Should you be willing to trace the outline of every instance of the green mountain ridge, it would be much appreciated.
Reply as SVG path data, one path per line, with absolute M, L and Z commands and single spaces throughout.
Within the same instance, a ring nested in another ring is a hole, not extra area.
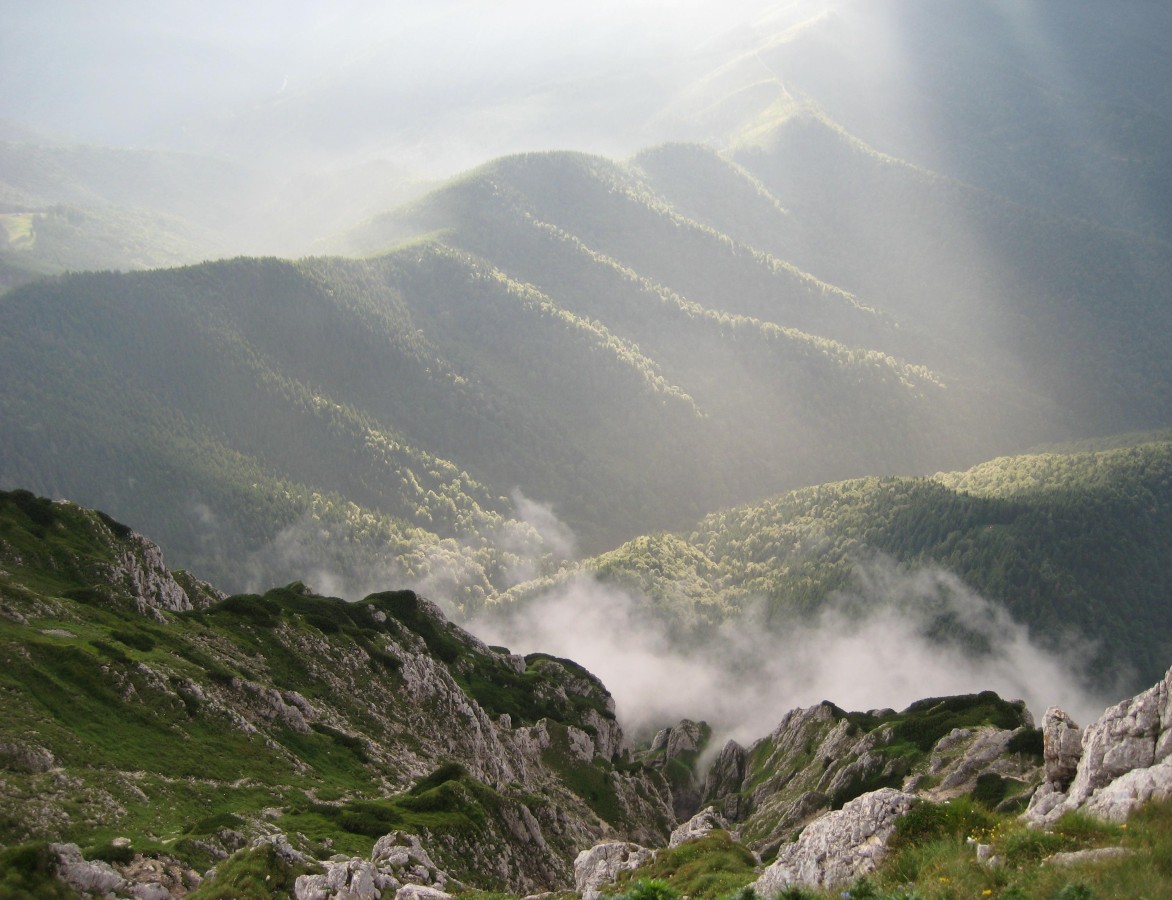
M 265 835 L 272 805 L 284 807 L 280 828 L 296 836 L 303 852 L 368 851 L 375 838 L 399 826 L 448 846 L 443 861 L 454 874 L 485 887 L 518 889 L 561 881 L 578 844 L 609 829 L 661 840 L 670 815 L 664 782 L 648 772 L 618 766 L 621 740 L 609 695 L 598 681 L 574 663 L 534 654 L 525 659 L 484 646 L 410 591 L 382 592 L 356 604 L 314 595 L 299 584 L 261 594 L 228 597 L 182 573 L 172 578 L 149 543 L 105 515 L 18 492 L 0 494 L 5 712 L 2 739 L 4 809 L 0 841 L 7 846 L 33 839 L 72 840 L 105 847 L 116 834 L 133 833 L 136 849 L 176 855 L 203 868 L 233 852 L 234 829 Z M 518 814 L 553 831 L 526 855 L 510 830 Z M 67 783 L 54 783 L 53 770 L 70 772 Z
M 858 616 L 893 599 L 875 595 L 858 579 L 880 558 L 906 570 L 946 572 L 1011 614 L 1040 645 L 1065 654 L 1078 652 L 1090 682 L 1122 693 L 1159 677 L 1169 653 L 1166 595 L 1172 576 L 1164 550 L 1172 536 L 1167 514 L 1172 478 L 1172 445 L 1164 434 L 1132 437 L 1113 449 L 1037 453 L 991 460 L 969 470 L 926 477 L 873 477 L 815 486 L 706 516 L 688 532 L 650 534 L 504 594 L 493 608 L 508 615 L 532 602 L 539 616 L 541 599 L 584 576 L 621 589 L 645 602 L 670 624 L 683 644 L 705 644 L 713 628 L 752 611 L 755 625 L 780 635 L 845 598 Z M 967 634 L 963 625 L 943 617 L 939 637 L 951 636 L 978 649 L 987 637 Z M 915 598 L 895 597 L 897 605 Z

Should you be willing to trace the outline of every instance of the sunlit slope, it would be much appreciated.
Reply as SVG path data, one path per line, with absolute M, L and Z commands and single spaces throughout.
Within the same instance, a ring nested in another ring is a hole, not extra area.
M 483 587 L 510 567 L 510 554 L 543 555 L 537 536 L 508 519 L 509 503 L 450 461 L 418 447 L 473 450 L 481 467 L 499 476 L 505 494 L 527 473 L 538 483 L 558 466 L 583 468 L 589 481 L 604 481 L 580 448 L 560 444 L 569 410 L 556 419 L 548 406 L 533 410 L 513 390 L 469 382 L 417 328 L 394 289 L 395 265 L 240 261 L 134 276 L 88 275 L 27 287 L 7 296 L 0 310 L 4 323 L 4 480 L 61 495 L 100 499 L 143 528 L 153 524 L 188 565 L 222 574 L 230 585 L 241 585 L 252 565 L 299 569 L 321 565 L 369 579 L 372 557 L 387 565 L 404 551 L 420 550 L 434 568 Z M 556 388 L 556 371 L 602 354 L 593 375 L 618 382 L 604 393 L 630 404 L 661 402 L 656 386 L 587 327 L 536 311 L 534 324 L 564 355 L 530 371 Z M 491 278 L 482 278 L 482 292 L 451 290 L 450 297 L 483 301 L 488 320 L 494 305 L 501 320 L 523 302 Z M 477 276 L 457 259 L 438 257 L 409 266 L 414 282 L 448 278 L 465 285 Z M 407 579 L 429 575 L 426 561 L 412 575 L 389 571 Z M 502 557 L 489 559 L 495 541 L 510 548 Z
M 0 724 L 6 776 L 0 784 L 0 841 L 7 848 L 29 841 L 70 840 L 86 847 L 108 846 L 114 834 L 131 835 L 137 851 L 164 851 L 203 871 L 247 842 L 280 806 L 281 826 L 309 857 L 369 851 L 376 838 L 396 828 L 437 841 L 464 882 L 514 891 L 564 884 L 577 848 L 607 833 L 667 836 L 670 796 L 662 778 L 617 756 L 623 738 L 606 688 L 580 665 L 541 654 L 514 658 L 450 624 L 433 604 L 406 590 L 381 591 L 355 603 L 314 594 L 301 584 L 227 598 L 214 587 L 165 568 L 157 547 L 104 513 L 15 492 L 0 492 L 0 679 L 6 702 Z M 570 728 L 601 739 L 586 761 L 566 747 Z M 545 743 L 526 758 L 523 731 L 541 720 Z M 498 871 L 478 858 L 510 859 L 519 861 Z M 508 823 L 531 821 L 519 839 Z M 6 892 L 6 896 L 49 896 L 45 892 Z
M 1172 245 L 1077 220 L 1044 213 L 876 152 L 821 115 L 809 113 L 789 117 L 775 126 L 760 143 L 724 159 L 698 147 L 675 145 L 640 154 L 636 164 L 658 193 L 689 216 L 851 292 L 898 326 L 904 353 L 955 380 L 970 379 L 998 393 L 1005 415 L 1020 401 L 1019 423 L 1037 422 L 1040 409 L 1074 435 L 1159 427 L 1169 420 L 1172 377 L 1172 312 L 1166 297 L 1172 278 Z M 1029 396 L 1040 403 L 1031 411 Z
M 631 344 L 462 254 L 422 246 L 372 263 L 318 260 L 301 263 L 243 260 L 137 275 L 83 275 L 26 287 L 8 295 L 0 307 L 3 325 L 4 482 L 106 504 L 134 524 L 153 528 L 186 563 L 240 585 L 241 565 L 324 503 L 348 521 L 376 514 L 369 534 L 349 534 L 337 565 L 361 569 L 362 548 L 400 551 L 408 525 L 425 529 L 425 540 L 453 539 L 459 556 L 499 542 L 524 555 L 536 536 L 502 533 L 512 506 L 504 497 L 518 487 L 534 498 L 551 500 L 585 538 L 644 531 L 676 504 L 694 516 L 703 509 L 690 496 L 678 501 L 669 488 L 703 471 L 695 449 L 702 419 L 692 402 Z M 389 545 L 377 516 L 394 517 L 399 534 Z M 490 577 L 506 577 L 507 559 L 495 561 Z M 297 568 L 310 563 L 292 553 L 284 565 Z M 657 469 L 648 462 L 662 451 Z
M 1037 208 L 1167 240 L 1172 226 L 1172 186 L 1169 162 L 1171 58 L 1166 49 L 1172 26 L 1172 13 L 1161 3 L 1136 3 L 1109 9 L 1094 0 L 981 5 L 958 0 L 909 5 L 901 0 L 848 0 L 834 3 L 780 6 L 743 28 L 701 76 L 681 88 L 662 116 L 696 139 L 727 147 L 757 140 L 780 119 L 811 105 L 880 151 Z
M 1167 665 L 1172 563 L 1166 553 L 1172 534 L 1172 442 L 1158 436 L 1150 442 L 1100 452 L 1046 453 L 1000 458 L 966 471 L 927 478 L 868 478 L 812 487 L 706 517 L 689 532 L 645 536 L 582 564 L 581 570 L 650 598 L 663 612 L 684 622 L 700 613 L 701 621 L 734 617 L 764 600 L 768 622 L 784 631 L 795 618 L 806 619 L 831 601 L 836 592 L 859 593 L 854 602 L 875 602 L 883 587 L 860 588 L 856 573 L 872 568 L 877 555 L 913 568 L 944 568 L 1028 626 L 1035 640 L 1078 658 L 1107 683 L 1120 678 L 1139 684 Z M 961 622 L 941 620 L 942 635 L 964 628 Z
M 738 440 L 721 442 L 717 455 L 736 459 L 732 470 L 751 478 L 750 496 L 767 484 L 790 484 L 835 477 L 834 471 L 904 471 L 936 467 L 930 460 L 972 458 L 1018 437 L 1012 411 L 1026 403 L 1032 410 L 1030 426 L 1045 434 L 1046 404 L 1012 390 L 991 400 L 988 386 L 923 364 L 933 337 L 873 307 L 866 296 L 851 294 L 789 262 L 784 248 L 766 250 L 747 240 L 746 227 L 733 239 L 700 200 L 696 216 L 686 204 L 675 205 L 634 167 L 580 154 L 556 153 L 510 157 L 481 168 L 409 208 L 377 219 L 350 239 L 366 252 L 413 234 L 427 234 L 446 245 L 473 252 L 513 278 L 535 286 L 565 309 L 604 324 L 611 333 L 631 340 L 692 398 L 701 412 Z M 695 167 L 681 166 L 671 175 L 689 183 L 679 193 L 710 180 L 701 163 L 708 159 L 759 205 L 747 217 L 786 219 L 762 185 L 742 170 L 703 151 L 695 151 Z M 946 362 L 948 354 L 937 349 L 933 357 Z

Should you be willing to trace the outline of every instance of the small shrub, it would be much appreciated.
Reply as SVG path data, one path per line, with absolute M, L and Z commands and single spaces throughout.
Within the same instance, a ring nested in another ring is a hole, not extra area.
M 29 521 L 33 528 L 33 532 L 39 537 L 44 537 L 44 529 L 53 524 L 56 517 L 53 504 L 49 499 L 37 496 L 29 491 L 22 489 L 17 489 L 10 492 L 0 492 L 0 501 L 15 506 Z
M 89 860 L 96 860 L 109 863 L 128 864 L 134 859 L 135 851 L 129 846 L 116 846 L 112 844 L 105 844 L 86 850 L 83 856 Z
M 264 628 L 275 628 L 278 624 L 281 608 L 275 601 L 255 595 L 244 594 L 231 596 L 209 608 L 206 613 L 215 616 L 227 615 Z
M 0 851 L 0 897 L 25 898 L 43 898 L 47 900 L 66 900 L 76 895 L 56 878 L 57 857 L 48 847 L 47 843 L 36 843 L 16 846 Z
M 1010 781 L 995 773 L 987 772 L 979 775 L 971 795 L 972 799 L 986 808 L 992 809 L 1004 799 L 1008 792 Z
M 1086 885 L 1079 883 L 1072 883 L 1066 885 L 1057 892 L 1054 896 L 1054 900 L 1093 900 L 1094 896 L 1094 892 Z
M 938 803 L 924 800 L 916 804 L 896 822 L 896 829 L 889 842 L 889 847 L 894 850 L 943 838 L 964 838 L 973 833 L 991 829 L 997 820 L 989 812 L 966 798 L 958 798 L 950 802 Z
M 409 790 L 409 794 L 418 795 L 435 788 L 450 781 L 457 781 L 468 775 L 467 769 L 460 763 L 453 761 L 448 761 L 441 765 L 429 775 L 421 777 Z
M 111 632 L 111 637 L 125 645 L 143 652 L 148 652 L 154 649 L 156 645 L 155 640 L 149 635 L 145 633 L 136 631 L 115 630 Z
M 1007 862 L 1015 866 L 1037 862 L 1050 855 L 1071 848 L 1071 842 L 1062 835 L 1034 828 L 1021 827 L 1006 833 L 1000 842 Z
M 245 824 L 243 819 L 230 812 L 221 812 L 200 820 L 192 825 L 187 830 L 186 834 L 203 835 L 214 834 L 224 829 L 237 829 Z
M 113 532 L 116 537 L 123 539 L 130 537 L 133 532 L 130 527 L 117 521 L 104 512 L 96 511 L 98 518 Z
M 336 812 L 338 826 L 349 833 L 377 838 L 394 830 L 402 821 L 402 814 L 392 806 L 376 801 L 352 801 Z
M 1044 754 L 1044 742 L 1042 729 L 1023 727 L 1014 732 L 1007 745 L 1007 750 L 1012 753 L 1018 753 L 1035 757 L 1041 759 Z
M 664 881 L 659 879 L 641 879 L 632 883 L 625 893 L 617 896 L 616 900 L 676 900 L 680 895 Z
M 89 642 L 100 654 L 108 659 L 118 662 L 124 665 L 129 665 L 133 662 L 122 649 L 99 639 L 94 639 Z
M 63 592 L 62 596 L 72 601 L 92 606 L 101 606 L 109 603 L 109 598 L 103 593 L 92 587 L 80 587 L 69 589 Z
M 196 890 L 188 895 L 189 900 L 265 900 L 274 896 L 292 896 L 296 878 L 305 871 L 304 865 L 289 862 L 270 845 L 251 849 L 240 851 L 218 865 L 216 876 L 203 882 Z
M 782 890 L 781 892 L 775 895 L 774 900 L 817 900 L 818 895 L 812 891 L 795 885 L 791 885 Z

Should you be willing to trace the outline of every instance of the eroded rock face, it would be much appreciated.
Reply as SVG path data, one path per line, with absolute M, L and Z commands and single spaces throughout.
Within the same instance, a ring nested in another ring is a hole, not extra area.
M 683 719 L 676 725 L 656 733 L 646 763 L 649 767 L 658 768 L 669 774 L 672 787 L 672 803 L 675 817 L 681 820 L 691 817 L 700 806 L 703 792 L 703 784 L 696 771 L 696 762 L 711 737 L 711 729 L 706 723 Z
M 1050 756 L 1054 756 L 1053 776 L 1033 797 L 1024 817 L 1033 825 L 1049 825 L 1069 810 L 1080 809 L 1114 821 L 1123 820 L 1137 806 L 1149 800 L 1172 797 L 1172 675 L 1172 669 L 1160 682 L 1136 696 L 1110 707 L 1098 720 L 1083 731 L 1074 775 L 1066 791 L 1062 780 L 1075 757 L 1072 745 L 1075 726 L 1060 710 L 1048 711 L 1044 734 L 1047 744 L 1047 774 L 1051 773 Z
M 49 848 L 57 857 L 56 877 L 60 880 L 82 894 L 101 896 L 126 889 L 126 882 L 122 875 L 107 863 L 100 861 L 88 861 L 83 858 L 79 847 L 75 844 L 55 844 L 49 844 Z
M 976 787 L 980 776 L 992 774 L 1002 777 L 1027 781 L 1036 778 L 1037 766 L 1009 751 L 1009 745 L 1016 731 L 989 726 L 982 726 L 977 728 L 956 729 L 938 741 L 931 752 L 927 774 L 935 780 L 935 787 L 922 792 L 924 796 L 936 802 L 971 793 Z M 913 786 L 903 785 L 910 790 Z
M 221 592 L 189 576 L 181 583 L 167 567 L 161 549 L 146 537 L 134 532 L 120 538 L 107 526 L 111 540 L 119 542 L 118 561 L 111 568 L 108 577 L 112 584 L 119 584 L 127 590 L 137 605 L 140 613 L 151 614 L 153 610 L 179 612 L 207 606 L 225 597 Z
M 1083 731 L 1070 716 L 1058 707 L 1050 707 L 1045 712 L 1042 723 L 1046 781 L 1065 791 L 1076 776 L 1078 764 L 1082 755 L 1082 741 Z
M 874 870 L 886 854 L 886 844 L 894 830 L 896 820 L 910 809 L 914 796 L 889 787 L 863 795 L 848 803 L 840 810 L 828 813 L 806 827 L 796 842 L 782 846 L 775 860 L 752 886 L 759 897 L 771 897 L 792 886 L 829 888 L 848 883 Z
M 717 758 L 707 773 L 703 794 L 706 799 L 718 798 L 718 804 L 721 814 L 731 820 L 739 820 L 748 812 L 739 793 L 745 774 L 747 754 L 745 748 L 736 742 L 731 740 L 725 744 Z
M 324 863 L 325 872 L 299 876 L 295 883 L 294 896 L 299 900 L 374 900 L 391 896 L 423 900 L 450 897 L 445 888 L 454 882 L 448 874 L 437 867 L 417 836 L 401 832 L 392 832 L 376 842 L 369 859 L 337 857 Z
M 875 752 L 889 738 L 889 729 L 881 728 L 865 734 L 844 718 L 845 714 L 830 702 L 788 712 L 771 733 L 746 750 L 734 744 L 725 746 L 706 781 L 703 802 L 716 807 L 730 820 L 743 823 L 742 831 L 751 847 L 759 852 L 786 841 L 791 833 L 831 806 L 836 798 L 848 795 L 858 784 L 899 782 L 892 761 Z
M 575 889 L 584 900 L 596 900 L 600 895 L 600 888 L 613 883 L 620 872 L 635 869 L 654 858 L 654 851 L 630 842 L 605 842 L 583 851 L 577 857 L 574 864 Z
M 669 840 L 669 847 L 676 847 L 681 844 L 702 839 L 716 829 L 730 830 L 728 822 L 718 813 L 714 807 L 708 807 L 695 815 L 673 831 Z

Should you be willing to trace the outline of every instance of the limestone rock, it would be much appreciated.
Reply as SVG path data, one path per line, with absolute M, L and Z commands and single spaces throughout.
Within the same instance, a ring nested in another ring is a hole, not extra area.
M 685 719 L 669 730 L 666 745 L 666 755 L 668 759 L 681 758 L 688 754 L 698 753 L 702 748 L 706 740 L 707 730 L 705 726 L 691 720 Z
M 758 896 L 767 897 L 777 894 L 790 886 L 829 888 L 850 882 L 873 871 L 885 855 L 887 842 L 894 830 L 896 820 L 909 810 L 915 798 L 911 795 L 888 787 L 859 796 L 839 810 L 827 813 L 806 827 L 796 842 L 782 846 L 776 859 L 752 886 Z
M 1109 821 L 1123 822 L 1135 808 L 1153 799 L 1165 799 L 1172 796 L 1172 760 L 1166 759 L 1154 766 L 1133 770 L 1121 776 L 1094 793 L 1083 806 L 1084 811 Z
M 125 890 L 126 885 L 125 879 L 110 864 L 100 861 L 88 861 L 83 858 L 78 845 L 51 843 L 49 848 L 57 857 L 56 877 L 80 893 L 101 896 L 112 892 Z
M 1106 710 L 1102 716 L 1082 733 L 1081 753 L 1074 776 L 1065 793 L 1059 780 L 1051 781 L 1035 795 L 1024 816 L 1033 825 L 1049 825 L 1068 810 L 1084 808 L 1093 814 L 1116 821 L 1124 819 L 1135 807 L 1148 800 L 1172 797 L 1172 675 L 1171 669 L 1161 681 L 1147 690 Z M 1056 722 L 1061 721 L 1061 711 L 1046 715 Z M 1055 740 L 1069 737 L 1059 733 Z
M 1078 851 L 1063 852 L 1055 854 L 1043 860 L 1047 864 L 1062 867 L 1072 866 L 1092 862 L 1097 862 L 1105 860 L 1123 858 L 1134 852 L 1124 847 L 1104 847 Z
M 654 851 L 629 842 L 605 842 L 583 851 L 577 857 L 574 864 L 575 889 L 584 900 L 596 900 L 600 895 L 599 888 L 613 883 L 620 872 L 635 869 L 654 858 Z
M 395 900 L 450 900 L 452 895 L 437 888 L 415 884 L 408 884 L 398 889 L 395 895 Z
M 117 562 L 108 573 L 111 583 L 120 584 L 128 590 L 141 613 L 147 614 L 154 610 L 164 610 L 174 612 L 187 611 L 209 605 L 223 598 L 223 593 L 188 576 L 186 586 L 166 567 L 162 551 L 155 543 L 135 532 L 130 532 L 121 542 Z M 110 531 L 111 540 L 115 539 L 114 533 Z
M 702 839 L 715 829 L 729 830 L 729 823 L 717 812 L 715 808 L 710 806 L 695 815 L 672 832 L 669 842 L 669 847 L 675 847 L 681 844 Z
M 1037 777 L 1037 767 L 1009 752 L 1008 747 L 1015 730 L 984 726 L 971 729 L 955 729 L 937 742 L 930 755 L 928 772 L 936 781 L 936 787 L 924 792 L 930 799 L 939 801 L 970 793 L 974 790 L 981 775 L 990 774 L 1027 781 Z
M 56 763 L 54 756 L 49 750 L 36 744 L 16 742 L 0 742 L 0 767 L 16 772 L 38 774 L 50 771 Z
M 1042 724 L 1046 781 L 1056 786 L 1061 790 L 1066 790 L 1076 775 L 1079 761 L 1082 755 L 1082 729 L 1064 711 L 1057 707 L 1049 707 L 1043 716 Z
M 703 796 L 707 798 L 720 798 L 720 811 L 726 818 L 739 819 L 741 815 L 740 791 L 744 779 L 747 754 L 745 748 L 731 739 L 725 745 L 707 773 Z
M 676 725 L 657 734 L 645 763 L 649 766 L 675 772 L 671 777 L 673 810 L 677 819 L 688 819 L 701 806 L 702 784 L 696 774 L 695 767 L 697 759 L 711 737 L 711 729 L 706 723 L 683 719 Z M 673 763 L 681 764 L 670 769 Z
M 424 900 L 450 897 L 443 889 L 453 882 L 447 874 L 436 866 L 416 835 L 400 832 L 392 832 L 378 839 L 368 859 L 339 856 L 324 863 L 324 872 L 299 876 L 295 883 L 294 896 L 299 900 L 373 900 L 392 894 Z M 404 894 L 407 888 L 413 889 Z

